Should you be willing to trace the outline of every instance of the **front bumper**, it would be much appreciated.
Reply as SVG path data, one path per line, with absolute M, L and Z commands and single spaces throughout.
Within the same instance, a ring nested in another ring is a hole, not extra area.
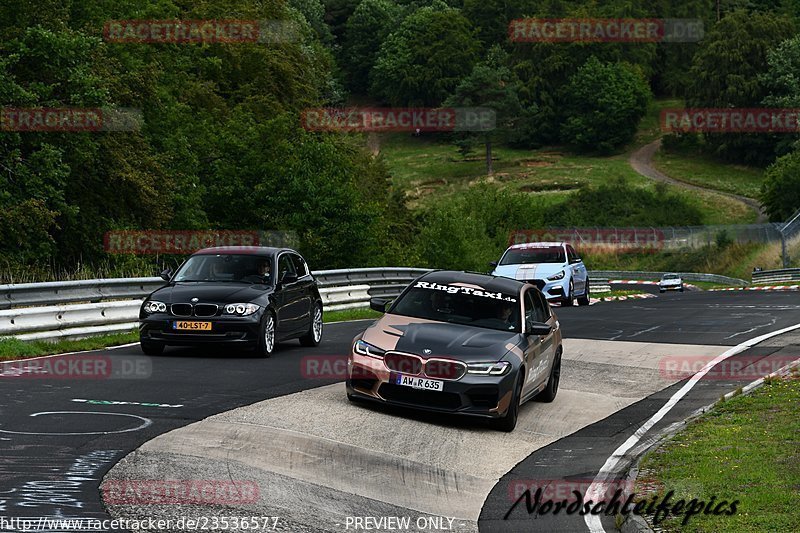
M 569 276 L 557 281 L 538 280 L 540 279 L 524 280 L 535 285 L 544 295 L 548 301 L 561 301 L 565 300 L 569 291 Z
M 659 285 L 659 290 L 663 292 L 664 291 L 676 290 L 679 291 L 683 290 L 683 284 L 678 284 L 676 285 Z
M 354 397 L 387 404 L 434 412 L 451 413 L 486 418 L 499 418 L 506 414 L 510 404 L 517 370 L 513 369 L 504 376 L 488 376 L 467 374 L 458 380 L 444 380 L 443 391 L 420 390 L 393 383 L 392 377 L 398 375 L 386 367 L 382 359 L 351 353 L 348 363 L 347 392 Z
M 224 316 L 217 316 L 209 318 L 177 317 L 167 314 L 156 313 L 145 318 L 140 318 L 139 327 L 140 340 L 172 346 L 192 346 L 214 344 L 227 344 L 245 346 L 254 346 L 259 340 L 262 311 L 246 317 Z M 203 332 L 175 330 L 172 325 L 177 321 L 200 321 L 212 323 L 212 330 Z

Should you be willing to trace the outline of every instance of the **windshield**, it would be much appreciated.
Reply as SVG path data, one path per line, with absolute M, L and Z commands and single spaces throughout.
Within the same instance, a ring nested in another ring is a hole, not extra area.
M 517 249 L 508 250 L 501 260 L 500 265 L 527 264 L 556 263 L 562 263 L 566 262 L 566 258 L 563 247 L 559 246 L 553 246 L 551 247 L 544 247 Z
M 521 332 L 519 304 L 516 296 L 506 294 L 487 292 L 468 287 L 419 282 L 416 286 L 399 298 L 390 313 L 406 316 L 505 331 Z
M 217 254 L 219 255 L 196 255 L 191 257 L 183 264 L 174 277 L 173 281 L 180 282 L 197 281 L 270 284 L 271 280 L 271 258 L 253 255 Z
M 679 276 L 675 274 L 666 274 L 668 275 L 664 275 L 662 279 L 665 280 L 674 280 L 679 279 Z

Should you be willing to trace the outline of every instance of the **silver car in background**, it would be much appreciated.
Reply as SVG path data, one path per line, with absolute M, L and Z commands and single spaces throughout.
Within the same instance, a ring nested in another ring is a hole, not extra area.
M 664 274 L 658 284 L 660 293 L 663 293 L 669 290 L 676 290 L 682 292 L 684 292 L 683 280 L 679 274 L 673 273 L 667 273 L 669 274 Z

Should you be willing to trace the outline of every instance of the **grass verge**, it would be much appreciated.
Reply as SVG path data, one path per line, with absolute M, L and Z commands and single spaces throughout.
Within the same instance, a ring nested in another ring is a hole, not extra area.
M 739 165 L 724 164 L 710 157 L 701 155 L 668 151 L 662 149 L 654 156 L 654 166 L 667 175 L 678 180 L 708 188 L 752 198 L 758 198 L 763 180 L 764 169 Z
M 131 330 L 130 332 L 99 336 L 76 340 L 62 340 L 54 342 L 44 341 L 24 341 L 13 338 L 0 339 L 0 361 L 72 352 L 95 350 L 139 341 L 138 330 Z
M 702 513 L 691 517 L 687 524 L 682 524 L 683 516 L 679 518 L 673 516 L 657 525 L 662 531 L 724 531 L 728 532 L 787 531 L 795 530 L 800 521 L 800 443 L 800 378 L 795 374 L 793 378 L 772 381 L 749 395 L 735 397 L 716 406 L 711 412 L 689 424 L 687 428 L 642 460 L 636 493 L 643 497 L 646 492 L 665 494 L 674 489 L 673 503 L 683 499 L 687 502 L 693 499 L 708 502 L 714 496 L 717 502 L 739 500 L 736 513 L 731 516 L 718 516 Z
M 356 309 L 351 309 L 335 311 L 328 311 L 324 312 L 323 317 L 324 323 L 330 323 L 348 321 L 367 319 L 375 319 L 380 318 L 382 314 L 368 308 L 360 308 Z

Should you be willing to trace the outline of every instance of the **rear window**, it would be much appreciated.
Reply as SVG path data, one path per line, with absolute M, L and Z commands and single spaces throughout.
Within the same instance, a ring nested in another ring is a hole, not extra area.
M 542 247 L 508 250 L 501 260 L 500 265 L 527 264 L 556 263 L 566 263 L 566 257 L 563 247 L 559 246 L 553 246 L 551 247 Z

